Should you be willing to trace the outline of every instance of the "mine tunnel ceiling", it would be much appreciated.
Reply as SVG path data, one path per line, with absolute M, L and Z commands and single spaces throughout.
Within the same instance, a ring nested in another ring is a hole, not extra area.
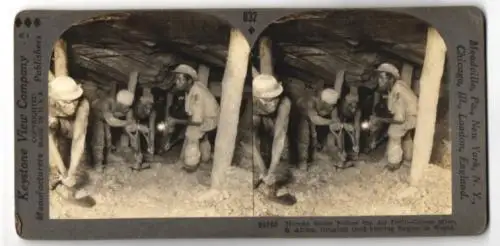
M 98 18 L 74 26 L 62 36 L 68 43 L 72 74 L 78 79 L 92 81 L 102 87 L 109 87 L 110 81 L 126 85 L 129 73 L 132 69 L 140 71 L 139 83 L 148 86 L 161 86 L 162 71 L 179 63 L 185 62 L 194 66 L 201 63 L 211 66 L 211 81 L 221 81 L 228 48 L 230 25 L 215 17 L 203 14 L 184 12 L 146 12 L 142 13 L 127 13 Z M 341 69 L 346 70 L 346 80 L 354 82 L 367 79 L 374 67 L 383 61 L 392 61 L 400 67 L 404 61 L 418 67 L 422 65 L 425 52 L 426 23 L 410 16 L 384 12 L 352 11 L 314 12 L 284 18 L 269 26 L 263 34 L 272 40 L 276 74 L 282 78 L 298 79 L 308 82 L 323 81 L 327 84 L 332 84 L 336 72 Z M 258 69 L 258 50 L 255 45 L 251 61 Z
M 422 66 L 425 53 L 425 44 L 427 28 L 427 24 L 411 16 L 392 13 L 371 11 L 353 11 L 315 12 L 304 15 L 290 16 L 270 26 L 264 35 L 269 36 L 281 54 L 276 58 L 284 62 L 277 66 L 277 70 L 284 74 L 288 71 L 294 71 L 290 76 L 311 82 L 322 79 L 326 84 L 333 84 L 336 72 L 341 69 L 346 70 L 346 81 L 355 82 L 366 80 L 376 66 L 381 63 L 387 61 L 392 62 L 401 67 L 404 62 L 414 65 L 418 68 Z
M 195 66 L 201 63 L 208 65 L 216 75 L 223 72 L 229 39 L 230 27 L 215 17 L 204 15 L 201 22 L 199 15 L 188 13 L 175 13 L 168 14 L 158 13 L 123 14 L 118 16 L 100 19 L 74 26 L 62 35 L 68 44 L 72 75 L 82 80 L 89 80 L 104 88 L 109 86 L 111 80 L 126 86 L 129 71 L 136 70 L 140 72 L 139 83 L 148 86 L 162 86 L 159 78 L 166 69 L 182 62 Z

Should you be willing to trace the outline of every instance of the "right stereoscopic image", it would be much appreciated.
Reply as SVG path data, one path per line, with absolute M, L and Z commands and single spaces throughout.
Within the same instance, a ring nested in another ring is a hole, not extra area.
M 241 164 L 245 159 L 253 162 L 254 216 L 355 216 L 386 215 L 439 215 L 452 214 L 451 149 L 449 118 L 449 92 L 446 67 L 446 44 L 439 31 L 425 22 L 412 16 L 391 12 L 359 10 L 305 12 L 289 15 L 275 21 L 261 34 L 251 53 L 252 85 L 252 99 L 245 102 L 253 109 L 240 120 L 237 156 Z

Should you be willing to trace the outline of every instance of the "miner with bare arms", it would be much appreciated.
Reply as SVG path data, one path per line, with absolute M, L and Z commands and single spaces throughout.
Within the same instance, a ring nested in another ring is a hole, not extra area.
M 370 88 L 372 95 L 372 101 L 370 104 L 371 106 L 367 105 L 366 102 L 361 106 L 371 107 L 370 119 L 372 115 L 377 116 L 386 116 L 391 114 L 387 109 L 387 91 L 383 92 L 378 89 L 378 73 L 377 73 L 374 80 L 375 84 L 374 86 Z M 387 128 L 388 124 L 384 122 L 379 121 L 375 122 L 370 122 L 369 120 L 362 123 L 362 127 L 369 132 L 367 140 L 367 146 L 365 146 L 365 151 L 371 151 L 375 149 L 379 144 L 386 134 L 385 128 Z
M 361 130 L 361 111 L 359 105 L 359 99 L 358 88 L 354 86 L 350 86 L 349 91 L 343 99 L 339 106 L 339 117 L 341 122 L 343 126 L 344 132 L 348 134 L 350 141 L 351 139 L 352 149 L 353 153 L 352 160 L 356 160 L 358 156 L 360 150 L 359 145 Z
M 170 116 L 167 120 L 166 125 L 182 124 L 187 125 L 185 133 L 185 138 L 179 160 L 182 164 L 184 170 L 188 172 L 192 172 L 196 171 L 201 162 L 206 163 L 210 161 L 211 157 L 211 145 L 209 141 L 207 133 L 216 129 L 218 124 L 220 108 L 218 103 L 215 97 L 205 85 L 198 81 L 198 75 L 195 69 L 188 65 L 182 64 L 174 68 L 175 78 L 175 85 L 174 90 L 185 93 L 185 103 L 184 107 L 189 120 L 176 119 Z
M 154 146 L 155 138 L 154 140 L 156 127 L 155 125 L 156 117 L 156 112 L 153 107 L 154 105 L 154 97 L 151 92 L 150 88 L 144 88 L 142 94 L 139 99 L 134 106 L 134 115 L 133 113 L 135 119 L 140 121 L 147 125 L 148 129 L 147 136 L 149 137 L 146 139 L 148 144 L 147 149 L 148 153 L 151 155 L 155 153 L 155 144 Z
M 79 183 L 78 176 L 81 161 L 84 153 L 89 113 L 89 101 L 83 97 L 83 89 L 70 76 L 59 76 L 54 78 L 51 72 L 49 72 L 49 99 L 49 114 L 48 118 L 49 122 L 49 132 L 48 136 L 49 146 L 49 158 L 51 174 L 58 173 L 59 177 L 50 185 L 52 190 L 59 188 L 63 190 L 62 197 L 78 205 L 86 207 L 91 207 L 95 205 L 95 201 L 91 197 L 87 196 L 77 199 L 75 196 L 76 190 L 75 186 Z M 69 167 L 64 163 L 62 154 L 60 150 L 64 140 L 71 140 L 71 146 L 69 156 Z
M 399 169 L 403 160 L 403 156 L 406 161 L 410 161 L 412 157 L 412 150 L 413 144 L 411 132 L 415 127 L 417 118 L 418 99 L 416 95 L 406 82 L 401 80 L 399 70 L 393 65 L 389 63 L 383 63 L 377 68 L 378 76 L 378 90 L 384 93 L 388 93 L 387 106 L 390 112 L 394 116 L 391 118 L 383 118 L 375 116 L 371 118 L 371 122 L 384 122 L 390 124 L 388 131 L 389 140 L 387 147 L 387 169 L 391 171 Z
M 262 182 L 270 189 L 266 197 L 270 200 L 284 205 L 292 205 L 296 203 L 296 198 L 289 194 L 278 196 L 277 193 L 280 183 L 284 181 L 288 178 L 286 170 L 280 164 L 282 154 L 284 150 L 286 140 L 291 107 L 291 100 L 283 94 L 283 86 L 273 76 L 265 74 L 260 74 L 253 79 L 252 84 L 252 102 L 251 110 L 246 110 L 247 114 L 252 114 L 252 125 L 251 129 L 252 135 L 251 143 L 246 144 L 251 146 L 253 158 L 253 163 L 258 168 L 259 178 L 254 188 L 258 188 Z M 260 150 L 261 140 L 261 135 L 267 134 L 272 136 L 272 142 L 270 164 L 266 165 L 264 161 Z M 264 128 L 265 134 L 259 133 L 260 128 Z
M 317 92 L 309 93 L 303 90 L 299 90 L 298 87 L 290 87 L 288 93 L 294 100 L 299 114 L 300 114 L 298 147 L 299 151 L 298 155 L 299 167 L 302 170 L 307 170 L 309 165 L 308 163 L 309 157 L 309 150 L 312 150 L 311 156 L 314 158 L 316 155 L 318 140 L 316 126 L 327 126 L 335 124 L 337 128 L 340 128 L 340 122 L 333 112 L 337 103 L 339 96 L 338 92 L 331 88 L 325 88 Z
M 111 135 L 110 128 L 121 128 L 128 132 L 134 129 L 130 128 L 138 128 L 133 119 L 131 107 L 134 99 L 134 94 L 127 90 L 120 90 L 115 97 L 108 97 L 99 99 L 93 103 L 93 124 L 92 149 L 94 165 L 97 171 L 100 172 L 104 171 L 104 162 L 107 155 L 108 149 L 111 145 Z
M 148 154 L 154 155 L 155 151 L 154 147 L 155 141 L 155 133 L 156 128 L 155 124 L 156 116 L 156 112 L 153 108 L 154 104 L 154 97 L 149 88 L 143 88 L 142 93 L 138 100 L 135 100 L 132 107 L 132 114 L 128 114 L 129 120 L 136 123 L 125 128 L 125 130 L 129 136 L 130 144 L 134 153 L 134 162 L 132 166 L 132 170 L 138 171 L 149 168 L 149 165 L 145 165 L 142 144 L 141 146 L 142 135 L 146 141 Z

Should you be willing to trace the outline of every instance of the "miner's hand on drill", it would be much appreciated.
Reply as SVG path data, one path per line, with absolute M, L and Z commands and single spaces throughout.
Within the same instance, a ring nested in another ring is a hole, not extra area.
M 352 124 L 344 123 L 343 126 L 344 129 L 349 132 L 354 132 L 355 130 L 354 126 Z
M 340 131 L 343 127 L 343 124 L 339 122 L 335 122 L 331 124 L 330 123 L 329 128 L 330 130 L 336 132 L 336 131 Z
M 128 123 L 129 124 L 125 126 L 125 130 L 130 133 L 139 131 L 140 132 L 149 131 L 149 130 L 146 126 L 139 124 L 138 124 L 135 122 L 132 121 Z
M 360 146 L 356 145 L 352 147 L 353 151 L 357 154 L 358 154 L 360 150 L 359 151 L 359 147 Z
M 149 128 L 146 126 L 141 124 L 137 124 L 137 126 L 136 126 L 138 131 L 142 133 L 144 133 L 148 134 L 149 132 Z
M 153 155 L 154 153 L 154 145 L 153 147 L 151 143 L 150 145 L 149 145 L 147 150 L 149 154 Z

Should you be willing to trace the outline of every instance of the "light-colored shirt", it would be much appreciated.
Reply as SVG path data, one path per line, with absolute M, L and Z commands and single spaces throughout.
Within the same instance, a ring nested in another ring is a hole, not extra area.
M 196 81 L 186 95 L 185 104 L 185 110 L 188 116 L 190 116 L 193 122 L 197 122 L 204 123 L 208 121 L 218 123 L 218 119 L 220 111 L 219 105 L 215 97 L 206 86 L 201 83 Z
M 400 121 L 405 121 L 408 116 L 417 116 L 418 104 L 418 99 L 416 95 L 408 85 L 402 80 L 397 80 L 390 92 L 388 96 L 388 108 L 390 112 L 394 115 L 394 119 Z

